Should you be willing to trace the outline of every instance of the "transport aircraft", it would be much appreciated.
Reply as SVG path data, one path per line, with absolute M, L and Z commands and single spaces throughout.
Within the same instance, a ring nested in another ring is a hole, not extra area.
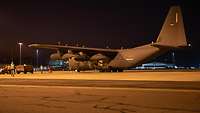
M 131 67 L 137 66 L 150 60 L 151 59 L 156 57 L 164 53 L 173 49 L 184 48 L 188 46 L 186 39 L 186 35 L 185 33 L 182 15 L 181 11 L 180 6 L 172 6 L 169 10 L 168 14 L 165 20 L 161 30 L 155 42 L 151 42 L 148 44 L 140 46 L 133 48 L 125 49 L 93 48 L 84 47 L 70 46 L 59 45 L 39 44 L 30 44 L 29 47 L 38 48 L 55 49 L 57 52 L 50 55 L 50 58 L 56 60 L 56 59 L 60 59 L 68 61 L 69 65 L 69 70 L 79 71 L 96 69 L 100 71 L 101 72 L 121 72 L 125 69 L 127 69 Z M 60 52 L 64 50 L 65 52 L 63 53 Z

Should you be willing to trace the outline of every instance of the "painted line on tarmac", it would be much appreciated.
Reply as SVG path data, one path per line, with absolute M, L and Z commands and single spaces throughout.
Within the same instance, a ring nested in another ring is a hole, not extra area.
M 200 93 L 200 90 L 192 89 L 177 89 L 161 88 L 124 88 L 108 87 L 90 87 L 82 86 L 84 87 L 78 86 L 49 86 L 33 85 L 0 85 L 0 89 L 2 87 L 12 87 L 23 88 L 21 87 L 26 88 L 53 88 L 68 89 L 66 88 L 73 89 L 95 89 L 99 90 L 97 89 L 102 90 L 130 90 L 134 91 L 132 90 L 136 91 L 134 90 L 141 91 L 161 91 L 176 92 L 189 92 Z

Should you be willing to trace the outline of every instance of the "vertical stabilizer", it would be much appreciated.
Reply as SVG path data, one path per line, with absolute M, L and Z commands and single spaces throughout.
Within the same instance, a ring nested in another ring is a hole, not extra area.
M 187 46 L 186 36 L 185 33 L 183 21 L 181 10 L 179 6 L 172 6 L 169 11 L 167 16 L 163 25 L 160 33 L 156 42 L 157 45 L 172 47 L 178 47 Z

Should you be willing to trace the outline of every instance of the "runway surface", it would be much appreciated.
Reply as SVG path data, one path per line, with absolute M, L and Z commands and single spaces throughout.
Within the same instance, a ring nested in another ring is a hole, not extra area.
M 30 74 L 20 74 L 13 77 L 9 75 L 0 75 L 0 113 L 74 113 L 200 113 L 200 72 L 196 71 L 194 72 L 136 72 L 114 73 L 106 73 L 86 72 L 82 73 L 66 72 L 57 72 L 41 74 L 40 73 Z
M 84 87 L 52 86 L 14 86 L 0 86 L 0 107 L 0 113 L 200 113 L 200 91 L 196 90 L 186 90 L 156 89 L 134 88 L 106 88 Z
M 84 72 L 76 73 L 78 72 L 59 71 L 51 73 L 45 72 L 42 74 L 39 72 L 37 72 L 33 74 L 16 74 L 15 77 L 11 77 L 9 74 L 5 74 L 5 75 L 0 74 L 0 79 L 4 78 L 13 79 L 19 78 L 20 79 L 65 79 L 84 80 L 121 80 L 148 81 L 200 81 L 200 71 L 196 71 L 178 70 L 148 70 L 146 71 L 142 70 L 136 71 L 129 71 L 125 72 L 113 73 L 107 72 L 109 73 L 91 72 Z

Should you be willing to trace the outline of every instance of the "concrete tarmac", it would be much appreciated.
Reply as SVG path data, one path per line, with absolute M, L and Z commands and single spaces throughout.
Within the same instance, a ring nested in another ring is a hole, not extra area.
M 88 87 L 79 87 L 57 86 L 40 86 L 18 85 L 0 85 L 0 113 L 200 113 L 200 90 L 192 90 L 170 89 L 163 89 L 129 88 L 122 88 Z
M 132 71 L 134 72 L 114 73 L 107 73 L 85 72 L 78 73 L 72 72 L 57 72 L 40 74 L 39 72 L 34 74 L 20 74 L 13 77 L 9 75 L 0 75 L 0 113 L 74 113 L 200 113 L 200 71 L 190 72 L 185 71 L 177 72 L 146 72 Z
M 31 85 L 52 86 L 74 86 L 81 87 L 79 86 L 88 87 L 118 87 L 123 88 L 127 87 L 140 88 L 153 88 L 184 89 L 200 89 L 200 71 L 164 71 L 166 72 L 160 71 L 152 71 L 148 72 L 142 71 L 137 71 L 117 73 L 110 73 L 88 72 L 84 72 L 78 73 L 76 72 L 56 71 L 52 73 L 44 72 L 42 75 L 39 71 L 33 74 L 16 74 L 14 78 L 8 74 L 2 75 L 0 75 L 0 84 L 3 85 Z
M 150 71 L 144 71 L 140 70 L 142 71 L 129 71 L 125 72 L 113 73 L 107 72 L 109 73 L 91 72 L 78 72 L 60 71 L 55 71 L 51 73 L 47 72 L 44 72 L 42 75 L 40 72 L 36 72 L 33 74 L 16 74 L 15 77 L 11 77 L 10 74 L 0 74 L 0 79 L 6 78 L 11 79 L 17 79 L 15 78 L 22 79 L 60 79 L 87 80 L 124 80 L 143 81 L 200 81 L 200 71 L 194 71 L 180 70 L 176 71 L 172 70 L 158 71 L 160 70 Z

